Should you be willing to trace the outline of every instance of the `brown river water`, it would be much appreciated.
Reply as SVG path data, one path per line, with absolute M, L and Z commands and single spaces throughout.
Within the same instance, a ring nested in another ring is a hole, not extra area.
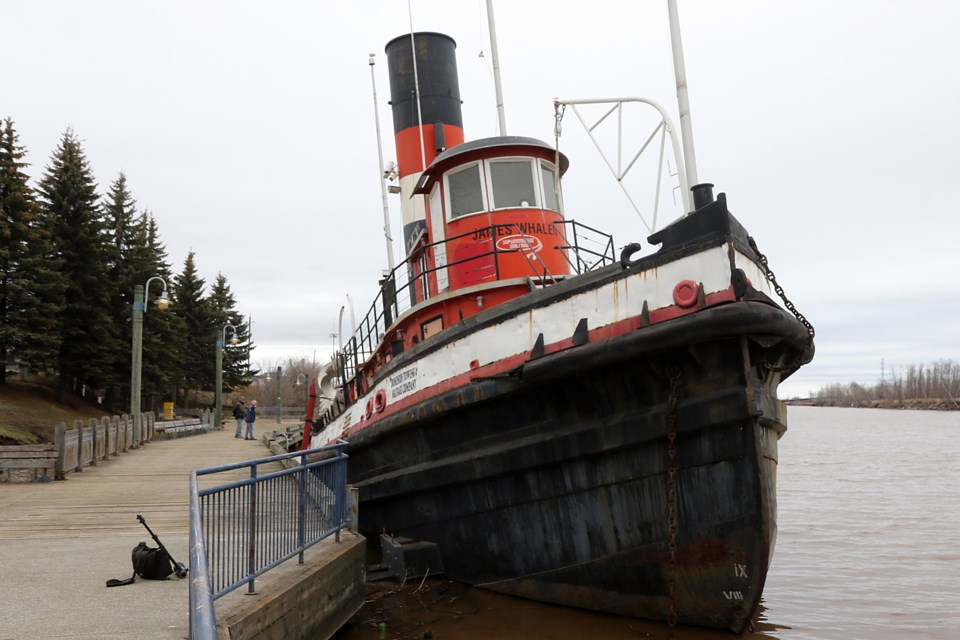
M 778 483 L 778 539 L 754 631 L 739 636 L 746 640 L 960 640 L 960 412 L 790 407 L 788 432 L 780 441 Z M 440 577 L 423 581 L 372 583 L 365 607 L 335 636 L 335 640 L 528 640 L 635 639 L 716 640 L 736 638 L 732 634 L 682 626 L 671 629 L 662 624 L 530 602 L 460 585 Z

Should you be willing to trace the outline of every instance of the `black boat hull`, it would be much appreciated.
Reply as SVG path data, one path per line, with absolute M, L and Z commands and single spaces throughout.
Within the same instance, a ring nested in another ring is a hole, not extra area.
M 775 392 L 785 361 L 795 360 L 807 338 L 804 326 L 772 304 L 740 301 L 612 338 L 532 359 L 510 374 L 477 380 L 388 417 L 350 438 L 350 481 L 360 488 L 360 532 L 373 536 L 383 532 L 439 543 L 449 577 L 517 596 L 637 617 L 743 631 L 758 604 L 775 540 L 777 441 L 787 427 Z

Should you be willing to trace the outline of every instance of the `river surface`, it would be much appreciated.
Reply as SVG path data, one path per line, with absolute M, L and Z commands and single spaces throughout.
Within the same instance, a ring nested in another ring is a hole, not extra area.
M 754 631 L 740 636 L 746 640 L 960 640 L 960 412 L 790 407 L 788 432 L 779 442 L 778 503 L 779 535 Z M 549 640 L 622 639 L 730 640 L 733 634 L 653 623 L 525 601 L 459 585 L 438 577 L 421 583 L 379 582 L 365 607 L 335 636 L 335 640 L 374 640 L 429 638 L 436 640 Z

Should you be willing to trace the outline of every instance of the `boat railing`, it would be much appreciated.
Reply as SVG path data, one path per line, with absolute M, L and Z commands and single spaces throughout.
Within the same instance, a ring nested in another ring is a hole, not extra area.
M 565 254 L 570 265 L 575 273 L 580 274 L 595 270 L 613 263 L 615 259 L 613 236 L 583 224 L 566 220 L 557 224 L 572 227 L 571 232 L 567 234 L 568 240 L 572 239 L 573 244 L 569 244 L 560 248 L 568 250 Z M 571 252 L 574 257 L 571 261 Z
M 496 242 L 488 242 L 489 249 L 458 260 L 448 261 L 450 245 L 476 233 L 491 239 L 510 231 L 511 224 L 495 224 L 485 228 L 450 237 L 438 242 L 424 245 L 380 280 L 381 290 L 366 314 L 359 322 L 355 333 L 336 355 L 344 398 L 359 397 L 363 391 L 360 387 L 350 394 L 350 386 L 361 366 L 377 353 L 387 333 L 398 318 L 410 309 L 437 295 L 436 284 L 451 268 L 459 267 L 464 271 L 472 271 L 474 283 L 495 282 L 500 279 L 502 258 L 507 254 L 524 253 L 524 248 L 499 249 Z M 574 274 L 582 274 L 616 262 L 612 236 L 571 219 L 555 223 L 563 226 L 566 244 L 553 247 L 562 251 Z M 548 271 L 543 261 L 526 257 L 533 278 L 551 285 L 559 279 Z M 336 405 L 330 408 L 331 418 L 340 413 Z
M 343 453 L 344 442 L 319 449 L 296 452 L 192 471 L 190 475 L 190 573 L 189 606 L 190 638 L 214 640 L 217 636 L 213 601 L 246 584 L 250 594 L 254 593 L 255 578 L 297 555 L 299 564 L 304 564 L 304 550 L 333 535 L 339 542 L 341 530 L 347 527 L 347 454 Z M 199 488 L 198 477 L 216 474 L 233 479 L 246 471 L 249 477 L 217 486 Z M 295 464 L 289 468 L 260 475 L 259 471 L 266 465 L 287 460 Z

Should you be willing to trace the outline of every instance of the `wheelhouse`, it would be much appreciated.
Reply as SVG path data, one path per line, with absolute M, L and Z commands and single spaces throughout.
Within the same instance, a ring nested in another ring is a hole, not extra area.
M 468 142 L 441 153 L 420 177 L 413 194 L 425 196 L 427 204 L 428 240 L 438 247 L 426 261 L 437 276 L 428 282 L 428 294 L 451 292 L 491 283 L 507 286 L 516 279 L 556 280 L 570 274 L 559 178 L 568 166 L 566 157 L 540 141 L 521 137 L 497 137 Z

